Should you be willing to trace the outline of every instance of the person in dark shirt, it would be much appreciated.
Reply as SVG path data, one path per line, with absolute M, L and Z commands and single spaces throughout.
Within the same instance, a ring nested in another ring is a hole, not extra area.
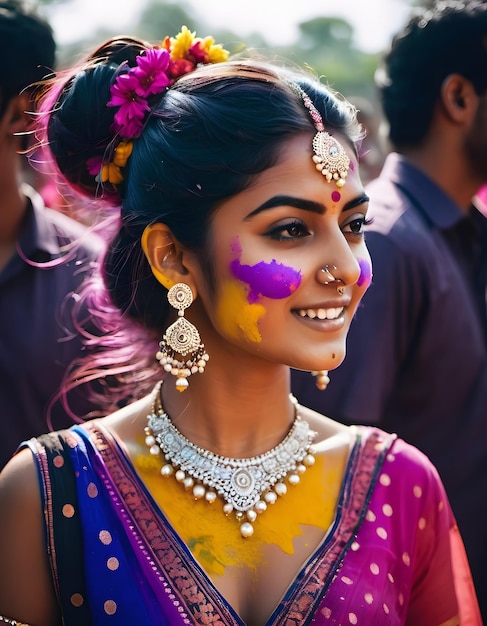
M 70 297 L 102 251 L 101 241 L 78 222 L 58 212 L 45 207 L 41 196 L 25 182 L 26 160 L 21 153 L 26 147 L 25 133 L 29 127 L 28 111 L 32 110 L 32 85 L 53 71 L 56 47 L 51 28 L 41 17 L 23 8 L 20 2 L 0 2 L 0 56 L 5 59 L 0 76 L 0 407 L 0 468 L 5 464 L 22 440 L 49 430 L 49 424 L 72 425 L 74 421 L 59 401 L 49 408 L 61 385 L 67 366 L 82 353 L 83 346 L 71 322 L 76 300 Z M 86 414 L 90 405 L 79 393 L 70 408 L 74 414 Z
M 329 374 L 330 382 L 326 392 L 319 391 L 305 372 L 293 372 L 293 391 L 301 402 L 345 423 L 374 424 L 398 434 L 427 454 L 439 469 L 464 538 L 483 613 L 487 620 L 487 502 L 484 494 L 487 477 L 487 322 L 485 309 L 487 277 L 487 219 L 471 200 L 487 179 L 487 2 L 442 2 L 427 11 L 418 12 L 395 37 L 376 76 L 392 148 L 379 177 L 367 185 L 372 223 L 367 228 L 366 240 L 372 257 L 373 281 L 354 320 L 347 341 L 347 355 L 341 367 Z

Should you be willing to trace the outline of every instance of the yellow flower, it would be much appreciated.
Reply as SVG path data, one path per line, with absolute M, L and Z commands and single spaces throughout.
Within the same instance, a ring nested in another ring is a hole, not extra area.
M 189 49 L 194 42 L 196 33 L 189 30 L 186 26 L 182 26 L 181 31 L 175 37 L 171 37 L 171 60 L 182 59 L 187 58 L 187 56 Z
M 121 173 L 120 167 L 112 162 L 111 162 L 102 166 L 101 177 L 102 182 L 106 182 L 108 181 L 113 184 L 116 185 L 120 184 L 123 180 L 123 177 Z
M 225 50 L 221 44 L 215 44 L 213 37 L 209 36 L 202 40 L 202 44 L 208 53 L 209 63 L 217 63 L 227 61 L 229 57 L 229 51 Z
M 209 63 L 215 63 L 224 62 L 228 60 L 229 56 L 229 51 L 223 48 L 221 44 L 211 46 L 209 53 Z
M 126 167 L 127 161 L 130 156 L 132 152 L 133 146 L 133 142 L 127 142 L 121 141 L 115 149 L 113 161 L 114 164 L 120 167 Z

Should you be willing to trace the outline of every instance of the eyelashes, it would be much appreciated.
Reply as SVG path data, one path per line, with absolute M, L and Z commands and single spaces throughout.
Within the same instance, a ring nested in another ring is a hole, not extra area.
M 285 241 L 303 238 L 311 234 L 303 222 L 299 220 L 293 220 L 288 222 L 277 225 L 268 230 L 264 235 L 276 241 Z
M 298 220 L 294 220 L 286 223 L 277 225 L 268 230 L 264 235 L 276 241 L 289 241 L 303 238 L 311 235 L 310 231 L 302 221 Z M 342 230 L 345 234 L 358 235 L 362 235 L 366 226 L 372 224 L 373 220 L 368 219 L 364 216 L 355 217 L 347 222 L 342 226 Z

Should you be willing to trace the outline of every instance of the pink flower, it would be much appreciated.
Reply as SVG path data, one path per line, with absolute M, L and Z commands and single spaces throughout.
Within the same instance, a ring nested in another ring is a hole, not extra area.
M 88 159 L 86 163 L 88 171 L 90 175 L 95 176 L 99 175 L 102 167 L 103 161 L 102 156 L 96 156 Z
M 117 77 L 114 83 L 110 88 L 111 97 L 106 106 L 121 106 L 130 102 L 138 98 L 136 90 L 140 84 L 138 80 L 131 71 L 121 74 Z
M 133 69 L 133 75 L 138 79 L 138 84 L 135 88 L 136 93 L 140 96 L 146 98 L 150 95 L 162 93 L 166 87 L 171 83 L 166 73 L 170 61 L 170 57 L 167 50 L 159 49 L 147 49 L 136 58 L 137 67 Z
M 110 89 L 111 98 L 107 105 L 112 106 L 119 107 L 114 117 L 115 127 L 122 137 L 126 139 L 130 139 L 139 136 L 142 129 L 145 113 L 151 110 L 146 99 L 137 94 L 140 83 L 137 77 L 131 70 L 128 73 L 119 75 Z
M 146 105 L 143 110 L 135 104 L 120 107 L 114 117 L 115 127 L 116 130 L 123 139 L 131 139 L 139 137 L 143 128 L 144 111 L 148 111 L 151 109 Z

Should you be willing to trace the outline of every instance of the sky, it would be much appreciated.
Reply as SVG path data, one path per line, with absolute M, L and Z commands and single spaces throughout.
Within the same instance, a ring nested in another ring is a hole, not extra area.
M 393 33 L 405 22 L 410 7 L 405 0 L 338 0 L 286 0 L 184 0 L 183 6 L 192 8 L 209 26 L 225 27 L 244 37 L 251 32 L 261 32 L 271 45 L 291 45 L 297 36 L 299 22 L 320 16 L 345 18 L 354 28 L 356 46 L 365 52 L 373 53 L 383 51 L 387 46 Z M 111 29 L 130 34 L 130 25 L 136 19 L 144 4 L 144 0 L 70 0 L 70 2 L 52 7 L 48 15 L 60 45 L 79 41 L 101 26 L 109 24 Z

